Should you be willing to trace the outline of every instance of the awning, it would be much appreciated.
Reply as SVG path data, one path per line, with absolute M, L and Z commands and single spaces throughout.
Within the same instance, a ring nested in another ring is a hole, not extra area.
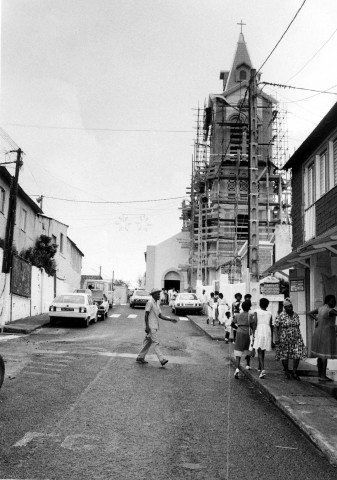
M 311 256 L 323 251 L 327 250 L 337 255 L 337 226 L 330 229 L 323 234 L 306 242 L 295 250 L 276 262 L 263 272 L 263 276 L 265 276 L 275 272 L 280 272 L 284 274 L 283 270 L 288 270 L 289 268 L 293 268 L 297 265 L 303 266 L 306 268 L 311 268 L 308 260 Z

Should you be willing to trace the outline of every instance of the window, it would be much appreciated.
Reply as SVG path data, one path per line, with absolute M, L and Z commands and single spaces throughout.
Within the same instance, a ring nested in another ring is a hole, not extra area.
M 244 70 L 240 70 L 240 74 L 239 75 L 240 81 L 246 80 L 247 78 L 247 72 Z
M 27 211 L 23 208 L 21 210 L 21 215 L 20 226 L 21 230 L 25 232 L 26 230 L 27 215 Z
M 5 205 L 5 191 L 1 186 L 0 188 L 0 212 L 4 213 Z
M 321 196 L 325 194 L 329 189 L 329 171 L 328 158 L 327 151 L 324 152 L 324 153 L 320 155 L 319 165 L 320 175 L 320 194 Z
M 307 203 L 306 207 L 310 207 L 315 201 L 315 182 L 314 167 L 314 163 L 313 163 L 308 167 L 307 176 Z
M 337 138 L 333 143 L 333 156 L 334 174 L 334 185 L 337 185 Z
M 60 252 L 63 253 L 64 243 L 64 236 L 61 232 L 60 237 Z

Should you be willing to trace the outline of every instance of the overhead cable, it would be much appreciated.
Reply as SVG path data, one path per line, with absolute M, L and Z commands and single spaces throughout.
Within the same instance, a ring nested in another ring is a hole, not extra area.
M 321 47 L 316 51 L 314 55 L 312 55 L 310 59 L 306 62 L 300 70 L 296 72 L 293 76 L 289 78 L 286 82 L 287 83 L 300 73 L 317 55 L 331 39 L 336 33 L 337 31 L 337 27 L 334 31 Z
M 187 195 L 183 196 L 173 197 L 157 199 L 138 200 L 122 201 L 99 201 L 83 200 L 69 199 L 47 196 L 43 195 L 43 198 L 68 202 L 77 203 L 103 204 L 120 204 L 143 203 L 156 202 L 163 201 L 181 199 L 188 199 Z M 29 195 L 32 197 L 37 197 L 41 195 L 39 195 Z
M 327 90 L 321 91 L 323 90 L 318 90 L 301 87 L 297 87 L 281 84 L 274 83 L 268 82 L 259 82 L 259 85 L 263 84 L 264 85 L 268 85 L 282 88 L 286 88 L 298 90 L 309 91 L 318 93 L 322 94 L 325 93 L 335 95 L 337 95 L 337 92 L 331 92 Z
M 7 123 L 3 123 L 2 125 L 18 127 L 29 128 L 52 129 L 68 130 L 85 131 L 95 131 L 128 132 L 133 132 L 164 133 L 194 133 L 190 130 L 180 130 L 158 129 L 130 129 L 108 128 L 101 128 L 79 127 L 71 127 L 61 126 L 43 125 L 29 124 Z
M 259 73 L 262 68 L 266 63 L 273 53 L 282 40 L 285 35 L 294 21 L 301 10 L 306 2 L 306 0 L 304 0 L 302 4 L 298 10 L 297 11 L 295 15 L 286 29 L 277 43 L 268 56 L 256 73 L 257 74 Z

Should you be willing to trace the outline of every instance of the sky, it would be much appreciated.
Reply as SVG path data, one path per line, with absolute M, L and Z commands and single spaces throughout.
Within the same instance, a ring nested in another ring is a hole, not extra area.
M 4 142 L 0 154 L 0 162 L 12 157 L 6 153 L 17 144 L 25 153 L 18 183 L 34 199 L 43 194 L 43 212 L 69 226 L 68 235 L 84 254 L 82 274 L 101 274 L 105 278 L 115 277 L 134 283 L 146 270 L 144 254 L 148 245 L 156 245 L 181 231 L 180 207 L 190 183 L 197 111 L 212 93 L 222 93 L 221 70 L 230 70 L 241 28 L 240 22 L 254 68 L 262 72 L 262 81 L 296 87 L 337 93 L 337 63 L 334 58 L 337 47 L 337 2 L 333 0 L 307 0 L 295 18 L 304 0 L 1 0 L 1 92 L 0 125 L 13 142 Z M 288 158 L 337 101 L 336 95 L 266 85 L 263 89 L 279 101 L 284 115 L 285 146 Z

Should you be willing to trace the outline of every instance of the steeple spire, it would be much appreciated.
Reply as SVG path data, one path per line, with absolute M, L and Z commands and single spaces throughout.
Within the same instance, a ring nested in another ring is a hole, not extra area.
M 242 26 L 245 25 L 242 21 L 237 25 L 241 25 L 241 29 L 238 42 L 237 47 L 232 66 L 228 79 L 225 90 L 229 89 L 241 82 L 249 79 L 250 71 L 253 67 L 250 58 L 246 44 L 242 31 Z

